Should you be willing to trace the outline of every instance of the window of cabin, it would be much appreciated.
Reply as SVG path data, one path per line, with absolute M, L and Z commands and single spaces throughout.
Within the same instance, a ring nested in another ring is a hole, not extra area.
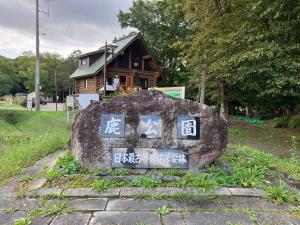
M 88 67 L 89 65 L 89 57 L 86 57 L 81 59 L 80 58 L 79 63 L 80 67 Z
M 90 83 L 88 79 L 84 79 L 80 81 L 80 88 L 83 89 L 88 88 L 89 84 Z
M 120 85 L 125 85 L 126 83 L 126 76 L 120 76 Z
M 152 67 L 150 65 L 150 60 L 145 59 L 144 62 L 144 70 L 149 71 L 153 71 Z
M 107 77 L 106 80 L 107 85 L 113 85 L 113 78 L 111 77 Z
M 129 55 L 128 51 L 125 51 L 119 55 L 118 58 L 118 67 L 121 68 L 129 68 Z
M 133 57 L 132 64 L 132 68 L 137 69 L 141 69 L 141 56 L 137 55 L 134 55 Z

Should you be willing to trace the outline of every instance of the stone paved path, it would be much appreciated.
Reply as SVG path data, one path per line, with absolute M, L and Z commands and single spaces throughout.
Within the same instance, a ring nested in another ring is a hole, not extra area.
M 39 216 L 34 218 L 31 224 L 38 225 L 126 225 L 191 225 L 226 224 L 230 225 L 237 224 L 270 224 L 274 225 L 278 224 L 296 225 L 300 224 L 300 220 L 293 215 L 291 207 L 286 205 L 275 205 L 263 197 L 265 193 L 259 190 L 221 188 L 200 198 L 193 201 L 186 199 L 180 201 L 161 199 L 163 200 L 139 200 L 134 198 L 135 194 L 144 195 L 153 195 L 161 192 L 170 196 L 180 191 L 186 194 L 200 194 L 197 191 L 188 189 L 164 188 L 147 189 L 141 188 L 120 188 L 109 190 L 103 193 L 96 192 L 88 188 L 72 189 L 52 189 L 42 188 L 43 180 L 34 181 L 33 190 L 29 190 L 20 198 L 16 198 L 18 191 L 18 184 L 24 175 L 36 175 L 46 164 L 49 168 L 54 165 L 53 159 L 64 153 L 59 152 L 42 160 L 38 161 L 36 165 L 25 170 L 23 174 L 10 179 L 7 184 L 0 188 L 0 225 L 13 225 L 18 218 L 27 218 L 30 214 L 38 209 L 43 209 L 47 212 L 47 206 L 63 206 L 58 212 L 67 212 L 67 209 L 73 209 L 69 214 L 60 213 L 60 215 L 54 214 L 45 217 Z M 157 210 L 165 206 L 171 209 L 171 213 L 162 215 Z

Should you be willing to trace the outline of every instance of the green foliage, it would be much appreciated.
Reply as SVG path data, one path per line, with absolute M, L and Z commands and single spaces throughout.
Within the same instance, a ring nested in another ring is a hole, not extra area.
M 70 152 L 69 152 L 63 157 L 58 159 L 57 164 L 61 169 L 62 170 L 61 172 L 65 174 L 70 174 L 84 173 L 85 171 L 81 166 L 79 162 L 75 160 Z
M 9 75 L 2 73 L 1 68 L 0 69 L 0 84 L 1 82 L 0 91 L 0 96 L 2 96 L 6 94 L 9 94 L 11 90 L 13 87 L 13 82 Z
M 263 182 L 267 173 L 268 168 L 260 166 L 256 166 L 256 165 L 252 167 L 245 167 L 238 165 L 240 166 L 235 166 L 233 172 L 233 178 L 235 181 L 235 183 L 243 187 L 259 187 Z
M 279 185 L 274 187 L 270 186 L 266 188 L 267 194 L 268 194 L 268 198 L 278 204 L 289 203 L 295 203 L 300 200 L 298 195 L 291 193 L 287 190 L 286 185 L 282 182 L 280 182 Z
M 192 202 L 197 202 L 205 200 L 206 200 L 210 197 L 208 195 L 198 194 L 182 192 L 175 192 L 172 196 L 171 198 L 177 201 Z
M 192 180 L 190 184 L 191 187 L 200 189 L 205 191 L 206 190 L 212 189 L 217 186 L 217 184 L 215 180 L 213 180 L 212 176 L 208 174 L 197 174 L 199 175 L 194 175 L 194 177 L 190 180 Z
M 171 207 L 169 206 L 161 206 L 163 207 L 159 207 L 156 211 L 161 215 L 166 215 L 171 213 Z
M 300 70 L 299 61 L 299 47 L 300 39 L 298 27 L 300 23 L 298 18 L 300 14 L 299 0 L 292 1 L 288 0 L 264 0 L 258 1 L 250 0 L 202 1 L 185 0 L 184 5 L 186 17 L 193 22 L 193 35 L 189 36 L 181 44 L 184 57 L 191 66 L 201 71 L 207 71 L 207 98 L 215 104 L 220 102 L 220 97 L 224 97 L 219 90 L 220 83 L 224 82 L 229 99 L 238 106 L 248 106 L 256 108 L 256 112 L 263 111 L 270 113 L 282 106 L 294 107 L 299 101 L 299 75 Z M 189 81 L 193 83 L 200 83 L 199 72 Z
M 128 169 L 127 168 L 115 169 L 110 168 L 109 170 L 108 168 L 108 173 L 112 176 L 121 176 L 130 175 L 131 173 L 132 172 Z
M 291 139 L 291 141 L 292 145 L 291 143 L 290 156 L 290 160 L 295 163 L 298 163 L 300 160 L 297 156 L 296 154 L 297 152 L 297 147 L 296 149 L 298 142 L 297 144 L 296 136 L 292 136 Z
M 70 214 L 74 212 L 74 210 L 68 207 L 68 205 L 64 202 L 52 203 L 46 202 L 44 206 L 40 208 L 35 211 L 31 212 L 31 216 L 41 216 L 45 217 L 50 216 L 65 215 Z
M 24 107 L 26 107 L 27 103 L 26 97 L 21 96 L 17 96 L 13 98 L 13 104 L 18 105 Z
M 116 182 L 109 179 L 98 179 L 100 180 L 95 180 L 90 184 L 92 185 L 90 185 L 92 189 L 97 191 L 99 192 L 103 192 L 109 189 L 110 188 L 115 187 L 119 185 L 121 185 L 116 183 Z
M 251 221 L 255 224 L 258 224 L 258 218 L 254 211 L 248 210 L 250 209 L 246 209 L 242 211 L 246 214 L 247 214 L 250 220 Z
M 31 224 L 31 220 L 27 218 L 18 218 L 17 220 L 16 218 L 14 225 L 30 225 Z
M 8 123 L 12 125 L 15 125 L 23 119 L 24 119 L 24 113 L 19 112 L 21 111 L 15 110 L 0 110 L 0 119 L 3 120 Z
M 129 12 L 120 11 L 118 15 L 118 19 L 122 28 L 133 27 L 141 32 L 152 53 L 154 54 L 162 71 L 163 83 L 161 83 L 162 86 L 175 85 L 181 85 L 182 79 L 186 80 L 187 76 L 180 77 L 180 74 L 188 75 L 188 70 L 180 58 L 178 57 L 180 52 L 180 47 L 176 46 L 177 42 L 187 36 L 190 32 L 191 23 L 185 19 L 181 1 L 176 0 L 154 1 L 148 1 L 139 0 L 133 1 L 133 5 L 129 10 Z
M 161 169 L 156 172 L 158 175 L 165 176 L 182 176 L 186 173 L 182 170 L 178 169 Z
M 284 116 L 280 118 L 275 118 L 272 122 L 272 126 L 275 128 L 286 128 L 288 127 L 289 119 L 291 119 L 287 116 Z
M 56 169 L 52 169 L 46 172 L 44 175 L 47 180 L 51 182 L 57 179 L 61 176 L 62 176 L 62 173 L 58 170 L 55 168 Z
M 38 159 L 65 147 L 69 137 L 69 131 L 65 126 L 65 118 L 63 112 L 43 112 L 37 113 L 29 111 L 0 110 L 0 183 L 5 182 L 6 179 L 22 171 L 22 169 L 31 165 L 37 161 Z M 51 121 L 51 126 L 49 126 L 49 121 Z
M 142 187 L 151 188 L 159 186 L 161 183 L 161 181 L 149 176 L 136 176 L 138 177 L 134 177 L 134 179 L 132 181 L 132 185 L 135 187 Z
M 275 118 L 272 122 L 272 126 L 275 128 L 296 128 L 300 130 L 300 116 L 298 113 L 297 115 L 289 116 L 284 116 L 279 118 Z

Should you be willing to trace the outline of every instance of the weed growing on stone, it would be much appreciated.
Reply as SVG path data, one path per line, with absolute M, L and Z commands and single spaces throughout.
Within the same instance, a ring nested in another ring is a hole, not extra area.
M 4 214 L 5 213 L 9 213 L 17 211 L 18 209 L 10 207 L 11 208 L 7 208 L 3 209 Z
M 56 180 L 63 175 L 58 169 L 54 168 L 55 169 L 52 169 L 43 173 L 43 176 L 50 182 L 52 182 Z
M 136 200 L 151 200 L 152 198 L 152 196 L 147 194 L 137 194 L 132 197 Z
M 185 172 L 183 170 L 177 169 L 160 169 L 156 171 L 156 174 L 162 176 L 181 176 L 185 175 Z
M 65 195 L 61 194 L 52 194 L 48 193 L 50 194 L 44 195 L 42 197 L 43 200 L 58 199 L 66 199 L 67 197 Z
M 295 163 L 299 162 L 299 159 L 296 154 L 297 150 L 297 143 L 296 136 L 292 136 L 291 139 L 291 143 L 290 156 L 290 160 Z
M 268 199 L 272 200 L 273 202 L 277 204 L 290 203 L 295 203 L 300 201 L 299 196 L 288 191 L 284 182 L 280 181 L 279 185 L 274 187 L 270 186 L 266 187 L 267 195 Z
M 121 176 L 130 175 L 131 173 L 132 172 L 128 169 L 127 168 L 115 169 L 110 168 L 109 170 L 108 168 L 108 174 L 112 176 Z
M 166 215 L 171 213 L 171 207 L 169 206 L 161 206 L 163 207 L 159 207 L 156 211 L 161 215 Z
M 103 192 L 109 189 L 109 188 L 116 187 L 121 184 L 117 184 L 116 182 L 109 179 L 100 179 L 98 180 L 94 180 L 90 185 L 92 189 L 99 192 Z
M 199 194 L 190 193 L 182 192 L 176 192 L 169 198 L 171 198 L 177 201 L 192 202 L 197 202 L 206 200 L 211 198 L 211 196 Z
M 82 168 L 79 162 L 75 160 L 73 156 L 72 156 L 70 152 L 68 152 L 65 156 L 58 159 L 57 164 L 57 169 L 63 174 L 67 174 L 71 175 L 81 173 L 86 173 L 87 171 L 87 169 Z
M 45 202 L 41 208 L 37 208 L 34 210 L 29 212 L 29 217 L 27 217 L 31 220 L 35 218 L 35 217 L 42 216 L 42 217 L 53 216 L 65 215 L 69 214 L 74 213 L 74 210 L 68 207 L 68 205 L 64 202 L 53 203 Z
M 155 178 L 148 176 L 136 176 L 138 177 L 134 177 L 132 181 L 132 186 L 137 187 L 142 187 L 151 188 L 159 186 L 162 182 L 160 180 L 156 180 Z
M 18 218 L 17 220 L 16 218 L 14 225 L 30 225 L 32 223 L 30 219 L 26 218 Z
M 254 223 L 254 224 L 258 224 L 258 218 L 254 211 L 252 211 L 248 209 L 243 209 L 245 210 L 242 210 L 248 217 L 250 221 Z
M 159 192 L 157 193 L 152 197 L 155 199 L 159 200 L 168 199 L 169 197 L 168 193 L 163 192 Z

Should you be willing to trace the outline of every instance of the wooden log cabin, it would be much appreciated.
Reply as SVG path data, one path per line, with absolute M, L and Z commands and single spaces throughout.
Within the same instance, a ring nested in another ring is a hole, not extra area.
M 139 34 L 135 34 L 112 44 L 107 46 L 106 87 L 107 92 L 115 91 L 114 81 L 119 81 L 118 90 L 122 89 L 127 92 L 130 92 L 136 89 L 147 89 L 156 86 L 157 80 L 159 78 L 160 74 L 159 68 L 155 60 L 149 51 L 141 35 Z M 79 66 L 75 72 L 69 77 L 74 79 L 75 85 L 75 94 L 100 93 L 104 91 L 104 77 L 105 55 L 105 46 L 95 51 L 84 54 L 79 57 Z

